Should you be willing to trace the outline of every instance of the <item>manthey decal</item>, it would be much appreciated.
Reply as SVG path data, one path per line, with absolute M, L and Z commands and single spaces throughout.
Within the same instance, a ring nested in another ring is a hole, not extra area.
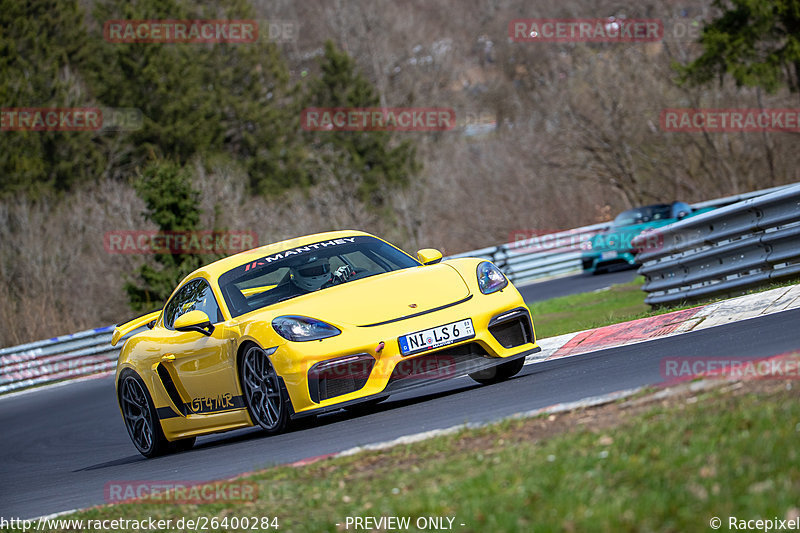
M 243 270 L 246 272 L 253 269 L 267 265 L 273 262 L 297 255 L 314 252 L 328 247 L 356 243 L 356 237 L 349 238 L 339 238 L 290 249 L 282 252 L 267 256 L 246 264 Z

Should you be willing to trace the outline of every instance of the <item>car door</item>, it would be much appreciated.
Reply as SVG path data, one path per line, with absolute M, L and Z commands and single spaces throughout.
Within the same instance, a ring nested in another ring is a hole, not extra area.
M 234 332 L 225 326 L 221 312 L 210 285 L 205 279 L 198 278 L 188 282 L 176 292 L 164 308 L 162 327 L 157 328 L 162 338 L 162 349 L 161 364 L 168 373 L 182 401 L 183 414 L 209 414 L 244 407 L 242 396 L 237 396 L 235 340 Z M 174 324 L 178 317 L 192 310 L 204 311 L 215 326 L 213 332 L 208 336 L 195 331 L 183 332 L 174 330 Z

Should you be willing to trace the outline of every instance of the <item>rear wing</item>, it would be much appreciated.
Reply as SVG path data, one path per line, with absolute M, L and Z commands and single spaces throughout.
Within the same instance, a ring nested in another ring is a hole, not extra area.
M 137 328 L 141 327 L 158 318 L 162 310 L 157 310 L 133 319 L 125 323 L 116 326 L 112 336 L 111 345 L 115 346 L 121 338 Z

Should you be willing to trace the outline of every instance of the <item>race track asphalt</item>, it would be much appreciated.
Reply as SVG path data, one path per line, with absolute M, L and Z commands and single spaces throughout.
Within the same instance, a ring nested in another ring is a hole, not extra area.
M 137 480 L 169 481 L 210 480 L 372 443 L 467 422 L 484 422 L 525 411 L 661 381 L 659 364 L 663 357 L 763 357 L 800 349 L 800 310 L 793 310 L 709 329 L 573 357 L 527 365 L 518 376 L 508 382 L 490 386 L 479 386 L 466 377 L 394 397 L 365 414 L 333 413 L 292 432 L 274 437 L 263 437 L 253 429 L 200 438 L 193 451 L 147 460 L 140 456 L 130 442 L 117 408 L 112 378 L 95 379 L 0 399 L 0 516 L 27 518 L 104 503 L 104 486 L 109 482 Z

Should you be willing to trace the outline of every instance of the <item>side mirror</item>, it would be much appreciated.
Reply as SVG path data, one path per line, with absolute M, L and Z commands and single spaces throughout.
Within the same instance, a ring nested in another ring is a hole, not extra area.
M 420 262 L 425 265 L 430 265 L 435 264 L 441 261 L 443 256 L 439 250 L 429 248 L 417 251 L 417 257 Z
M 198 310 L 194 310 L 186 313 L 177 318 L 174 324 L 174 330 L 184 332 L 195 331 L 201 333 L 207 336 L 211 335 L 215 329 L 208 316 L 205 312 Z

